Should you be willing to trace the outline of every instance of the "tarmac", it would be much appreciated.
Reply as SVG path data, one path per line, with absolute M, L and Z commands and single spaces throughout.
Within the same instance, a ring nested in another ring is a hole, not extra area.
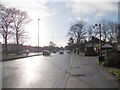
M 71 64 L 68 70 L 69 74 L 68 72 L 67 78 L 67 82 L 65 87 L 68 88 L 111 88 L 119 90 L 117 89 L 119 88 L 120 90 L 119 84 L 118 86 L 118 81 L 117 81 L 115 76 L 109 73 L 109 71 L 107 67 L 103 67 L 98 64 L 98 57 L 94 56 L 96 57 L 91 56 L 93 57 L 89 57 L 83 56 L 83 54 L 81 55 L 71 54 Z

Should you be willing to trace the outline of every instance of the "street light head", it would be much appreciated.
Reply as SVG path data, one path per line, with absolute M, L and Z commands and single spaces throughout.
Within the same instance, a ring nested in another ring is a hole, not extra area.
M 101 24 L 95 24 L 93 27 L 93 29 L 97 26 L 101 26 Z
M 95 24 L 95 26 L 98 26 L 98 24 Z

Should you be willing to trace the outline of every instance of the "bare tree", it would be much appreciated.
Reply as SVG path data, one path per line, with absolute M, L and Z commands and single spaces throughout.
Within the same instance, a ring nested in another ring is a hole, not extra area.
M 109 30 L 108 21 L 104 20 L 101 20 L 101 31 L 104 42 L 105 40 L 105 43 L 108 38 L 108 34 L 107 36 Z
M 25 11 L 21 11 L 18 9 L 17 8 L 14 12 L 14 18 L 15 16 L 13 23 L 12 22 L 12 27 L 14 31 L 14 34 L 16 38 L 16 44 L 21 44 L 19 43 L 24 41 L 25 38 L 26 40 L 26 33 L 25 29 L 24 29 L 26 24 L 32 20 L 30 19 Z
M 99 23 L 101 24 L 101 30 L 102 39 L 106 42 L 107 41 L 112 43 L 113 41 L 116 42 L 117 41 L 118 31 L 117 26 L 118 26 L 116 22 L 114 22 L 107 20 L 102 19 Z M 97 28 L 97 32 L 98 31 L 96 34 L 96 37 L 98 33 L 99 34 L 99 30 L 100 28 Z
M 68 33 L 68 35 L 74 39 L 76 43 L 80 43 L 85 37 L 86 34 L 85 23 L 86 22 L 77 20 L 75 24 L 71 25 L 70 29 Z
M 1 3 L 0 5 L 0 32 L 3 37 L 3 38 L 5 45 L 5 53 L 8 54 L 7 46 L 8 40 L 12 35 L 12 39 L 16 39 L 16 44 L 18 44 L 18 46 L 20 42 L 23 43 L 26 39 L 27 35 L 26 34 L 25 28 L 24 30 L 26 24 L 32 20 L 30 19 L 29 18 L 26 12 L 24 11 L 18 10 L 20 9 L 12 8 L 8 8 L 4 7 Z
M 120 24 L 118 24 L 118 34 L 117 41 L 120 46 Z
M 5 54 L 8 54 L 8 51 L 7 46 L 8 40 L 11 36 L 12 32 L 11 25 L 13 21 L 14 17 L 13 18 L 13 13 L 14 9 L 9 8 L 5 8 L 4 6 L 0 4 L 0 32 L 3 37 L 5 45 Z
M 117 42 L 118 30 L 118 24 L 114 22 L 109 21 L 108 24 L 109 28 L 108 35 L 109 42 L 113 43 L 111 42 Z
M 89 25 L 87 28 L 87 32 L 88 40 L 89 42 L 92 37 L 93 36 L 95 36 L 95 32 L 92 25 Z

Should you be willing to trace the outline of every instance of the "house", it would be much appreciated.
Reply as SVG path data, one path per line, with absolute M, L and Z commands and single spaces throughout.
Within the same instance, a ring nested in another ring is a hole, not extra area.
M 86 44 L 86 47 L 90 47 L 99 48 L 99 45 L 100 39 L 96 38 L 97 37 L 92 36 L 91 40 L 87 42 L 89 43 Z M 103 44 L 105 42 L 101 40 L 101 44 Z

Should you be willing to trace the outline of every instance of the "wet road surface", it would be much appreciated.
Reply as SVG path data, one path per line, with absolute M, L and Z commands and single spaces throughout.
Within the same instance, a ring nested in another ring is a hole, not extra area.
M 53 54 L 50 56 L 41 56 L 43 55 L 31 57 L 19 59 L 19 60 L 8 61 L 6 62 L 2 62 L 2 88 L 116 88 L 117 86 L 117 84 L 113 76 L 110 74 L 109 73 L 105 67 L 102 67 L 97 64 L 97 57 L 87 57 L 74 54 L 73 53 L 69 54 L 65 53 L 66 54 L 60 54 L 56 53 L 58 54 Z
M 17 60 L 5 62 L 2 63 L 2 87 L 5 88 L 54 88 L 58 87 L 63 88 L 65 83 L 66 77 L 66 72 L 68 69 L 70 62 L 70 55 L 66 53 L 66 54 L 61 55 L 59 54 L 53 54 L 50 56 L 45 56 L 47 57 L 40 55 L 42 56 L 37 56 L 25 58 Z

